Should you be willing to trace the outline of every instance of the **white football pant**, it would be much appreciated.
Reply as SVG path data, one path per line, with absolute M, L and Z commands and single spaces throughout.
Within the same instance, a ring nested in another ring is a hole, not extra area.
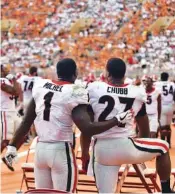
M 92 165 L 94 169 L 94 174 L 97 186 L 99 193 L 115 193 L 116 186 L 118 178 L 119 167 L 123 164 L 131 164 L 142 163 L 151 160 L 157 156 L 167 153 L 169 149 L 168 143 L 160 139 L 144 138 L 130 139 L 132 138 L 113 138 L 109 139 L 98 139 L 94 147 L 93 157 L 93 161 Z
M 161 113 L 161 117 L 160 122 L 161 122 L 161 126 L 170 125 L 173 117 L 173 112 L 174 108 L 172 104 L 168 104 L 170 105 L 162 105 Z
M 156 114 L 151 114 L 153 115 L 148 115 L 150 130 L 150 132 L 154 132 L 157 133 L 158 127 L 159 126 L 158 119 L 158 115 Z
M 0 114 L 1 114 L 0 117 L 0 135 L 1 141 L 4 140 L 11 140 L 14 134 L 14 133 L 19 125 L 21 121 L 21 118 L 16 115 L 18 114 L 14 111 L 1 111 Z
M 47 188 L 51 189 L 62 190 L 70 192 L 74 192 L 76 188 L 77 182 L 77 168 L 76 161 L 74 153 L 70 144 L 65 142 L 58 142 L 52 143 L 38 142 L 36 148 L 34 164 L 35 163 L 34 171 L 36 188 Z

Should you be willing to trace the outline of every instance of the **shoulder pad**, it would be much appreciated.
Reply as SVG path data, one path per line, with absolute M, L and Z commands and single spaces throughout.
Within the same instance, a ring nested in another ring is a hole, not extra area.
M 87 95 L 87 90 L 85 89 L 86 88 L 81 85 L 74 85 L 73 88 L 72 92 L 72 96 L 76 96 L 74 97 L 78 96 L 76 97 L 80 96 Z

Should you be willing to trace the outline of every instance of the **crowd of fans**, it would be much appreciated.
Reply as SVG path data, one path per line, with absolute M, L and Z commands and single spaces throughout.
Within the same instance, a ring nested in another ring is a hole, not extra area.
M 142 66 L 143 68 L 150 67 L 151 70 L 158 70 L 156 71 L 157 73 L 159 69 L 163 68 L 164 70 L 168 70 L 172 71 L 175 67 L 175 29 L 174 31 L 166 30 L 167 31 L 162 31 L 159 36 L 150 35 L 147 41 L 140 47 L 138 52 L 135 56 Z
M 2 62 L 8 64 L 19 67 L 27 67 L 31 65 L 37 65 L 41 67 L 50 67 L 52 64 L 52 57 L 54 53 L 59 53 L 61 58 L 65 56 L 74 58 L 79 66 L 81 73 L 87 73 L 94 69 L 94 71 L 103 69 L 107 59 L 111 57 L 116 56 L 123 58 L 132 68 L 152 66 L 151 67 L 171 69 L 174 62 L 175 53 L 173 51 L 175 44 L 175 22 L 173 22 L 168 30 L 164 32 L 157 31 L 149 32 L 149 26 L 161 16 L 175 16 L 175 0 L 153 0 L 141 1 L 131 0 L 127 1 L 119 0 L 99 0 L 95 1 L 89 0 L 84 0 L 80 1 L 76 0 L 63 1 L 59 0 L 43 0 L 23 1 L 21 0 L 17 2 L 8 0 L 2 0 L 2 19 L 17 19 L 17 25 L 8 32 L 8 38 L 2 35 L 2 49 L 1 47 Z M 85 27 L 75 34 L 71 34 L 71 28 L 73 23 L 81 18 L 88 18 L 93 19 L 91 24 Z
M 14 19 L 18 20 L 14 28 L 10 30 L 14 37 L 16 36 L 21 39 L 32 38 L 36 37 L 41 35 L 42 31 L 46 26 L 47 25 L 46 20 L 47 18 L 52 16 L 56 11 L 57 7 L 60 3 L 60 0 L 53 0 L 55 1 L 49 0 L 24 0 L 26 1 L 20 0 L 12 0 L 14 1 L 8 0 L 3 0 L 1 1 L 2 19 Z

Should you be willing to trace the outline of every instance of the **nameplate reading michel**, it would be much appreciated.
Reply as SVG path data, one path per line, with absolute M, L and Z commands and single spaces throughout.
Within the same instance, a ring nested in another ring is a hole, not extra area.
M 124 95 L 128 94 L 128 88 L 124 88 L 112 87 L 108 87 L 107 90 L 108 93 L 112 93 L 121 94 L 126 94 Z
M 62 92 L 62 90 L 63 86 L 56 85 L 51 83 L 47 82 L 43 87 L 47 89 L 54 90 L 55 91 Z

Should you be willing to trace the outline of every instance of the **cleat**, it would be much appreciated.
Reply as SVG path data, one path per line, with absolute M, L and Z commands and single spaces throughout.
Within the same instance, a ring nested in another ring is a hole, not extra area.
M 10 157 L 9 159 L 11 160 L 7 160 L 4 156 L 2 159 L 3 162 L 8 168 L 9 169 L 12 171 L 14 171 L 14 168 L 12 166 L 12 158 Z

